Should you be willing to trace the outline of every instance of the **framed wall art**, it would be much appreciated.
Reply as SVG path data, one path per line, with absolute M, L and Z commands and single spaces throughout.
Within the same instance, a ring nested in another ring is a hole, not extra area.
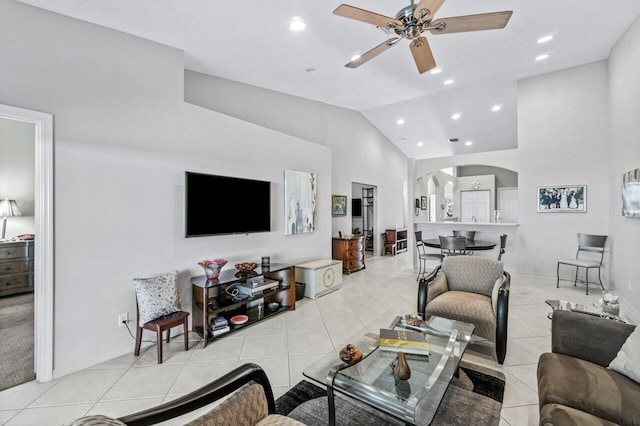
M 537 192 L 537 213 L 543 213 L 572 212 L 586 212 L 587 190 L 586 185 L 567 185 L 563 186 L 552 186 L 538 187 Z
M 317 221 L 316 182 L 316 173 L 289 170 L 285 170 L 284 188 L 285 210 L 285 235 L 289 235 L 316 231 Z
M 332 216 L 345 216 L 347 213 L 347 196 L 339 195 L 332 195 Z
M 629 171 L 623 174 L 622 197 L 622 215 L 625 217 L 640 218 L 640 168 Z

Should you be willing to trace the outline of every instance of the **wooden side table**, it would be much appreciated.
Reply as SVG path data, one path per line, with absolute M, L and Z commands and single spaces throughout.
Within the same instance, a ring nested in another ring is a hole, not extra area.
M 365 264 L 364 245 L 364 235 L 356 236 L 337 238 L 333 238 L 332 255 L 333 259 L 342 260 L 343 264 L 343 272 L 349 274 L 366 268 Z
M 4 296 L 13 294 L 34 291 L 34 240 L 28 241 L 13 241 L 0 243 L 0 296 Z

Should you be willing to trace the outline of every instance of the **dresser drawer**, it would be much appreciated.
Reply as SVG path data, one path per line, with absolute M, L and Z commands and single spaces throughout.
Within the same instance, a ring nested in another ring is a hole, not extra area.
M 8 275 L 0 276 L 0 296 L 5 295 L 28 291 L 32 290 L 33 286 L 30 274 L 25 273 L 21 274 Z
M 362 244 L 361 246 L 360 240 L 349 240 L 348 242 L 348 246 L 349 250 L 357 250 L 361 249 Z
M 21 258 L 25 258 L 29 256 L 29 251 L 27 245 L 2 244 L 0 247 L 0 260 L 9 259 Z
M 0 262 L 0 276 L 10 274 L 15 274 L 29 271 L 30 269 L 29 260 L 15 260 L 13 261 L 4 261 Z
M 347 264 L 347 269 L 354 269 L 362 267 L 363 265 L 361 261 L 357 259 L 351 259 L 347 261 L 344 262 Z

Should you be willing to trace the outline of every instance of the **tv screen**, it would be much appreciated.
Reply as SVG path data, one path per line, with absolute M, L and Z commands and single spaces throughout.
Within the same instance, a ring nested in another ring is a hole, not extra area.
M 194 237 L 227 234 L 268 232 L 271 230 L 270 182 L 223 176 L 185 172 L 185 237 Z
M 362 200 L 360 199 L 352 198 L 352 217 L 361 217 L 362 215 Z

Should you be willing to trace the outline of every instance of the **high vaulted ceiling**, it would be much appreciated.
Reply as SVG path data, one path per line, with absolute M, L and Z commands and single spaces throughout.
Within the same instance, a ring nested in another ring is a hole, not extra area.
M 509 10 L 514 12 L 506 29 L 465 33 L 434 35 L 426 34 L 441 73 L 418 74 L 406 40 L 356 69 L 344 68 L 352 56 L 363 53 L 391 37 L 375 26 L 337 16 L 332 13 L 341 1 L 315 0 L 251 0 L 243 2 L 223 0 L 19 0 L 25 3 L 155 41 L 184 50 L 187 69 L 359 111 L 408 156 L 419 159 L 516 147 L 516 80 L 608 58 L 612 46 L 640 14 L 640 0 L 501 0 L 447 0 L 437 13 L 436 18 Z M 347 4 L 392 17 L 408 4 L 410 0 L 345 0 Z M 298 16 L 307 24 L 303 31 L 294 32 L 289 29 L 291 18 Z M 551 42 L 538 44 L 538 38 L 553 34 Z M 448 143 L 449 138 L 459 138 L 459 143 Z M 546 59 L 535 61 L 542 54 L 550 55 Z M 498 112 L 490 110 L 495 105 L 502 107 Z M 461 116 L 455 120 L 450 117 L 456 113 Z M 395 123 L 404 118 L 404 125 Z

